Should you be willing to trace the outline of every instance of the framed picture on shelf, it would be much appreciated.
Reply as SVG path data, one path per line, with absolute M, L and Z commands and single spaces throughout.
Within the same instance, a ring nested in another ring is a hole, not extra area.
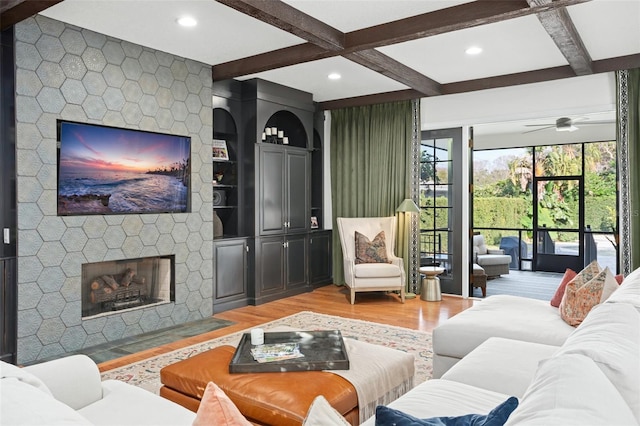
M 318 221 L 316 216 L 311 216 L 311 228 L 313 229 L 317 229 L 319 228 Z
M 225 140 L 213 139 L 212 144 L 212 153 L 213 161 L 228 161 L 229 157 L 227 145 Z

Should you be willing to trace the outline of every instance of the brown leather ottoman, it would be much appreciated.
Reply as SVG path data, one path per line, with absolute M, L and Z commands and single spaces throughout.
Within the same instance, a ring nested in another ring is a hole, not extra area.
M 316 396 L 321 395 L 353 425 L 359 425 L 358 397 L 355 389 L 348 381 L 338 375 L 321 371 L 288 372 L 280 373 L 255 373 L 229 374 L 228 367 L 235 350 L 234 346 L 220 346 L 187 359 L 162 368 L 160 372 L 160 378 L 163 385 L 160 390 L 160 395 L 196 412 L 208 382 L 213 381 L 225 392 L 249 421 L 263 425 L 300 425 L 304 419 L 309 407 Z

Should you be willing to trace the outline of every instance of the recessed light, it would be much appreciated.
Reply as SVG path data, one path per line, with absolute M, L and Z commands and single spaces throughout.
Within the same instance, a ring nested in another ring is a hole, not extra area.
M 465 52 L 466 54 L 471 55 L 477 55 L 481 53 L 483 51 L 481 47 L 476 46 L 472 46 L 468 48 L 467 48 Z
M 331 80 L 339 80 L 341 77 L 342 76 L 338 73 L 333 72 L 335 73 L 329 73 L 328 78 Z
M 197 21 L 192 17 L 188 16 L 184 16 L 177 19 L 177 23 L 182 26 L 187 27 L 193 27 L 197 25 Z

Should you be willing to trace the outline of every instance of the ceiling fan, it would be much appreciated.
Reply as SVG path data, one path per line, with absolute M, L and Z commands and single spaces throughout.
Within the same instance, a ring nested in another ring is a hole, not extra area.
M 608 124 L 615 122 L 606 120 L 602 121 L 585 121 L 589 119 L 585 117 L 576 119 L 575 120 L 568 117 L 561 117 L 557 119 L 555 123 L 533 124 L 525 125 L 525 127 L 540 127 L 540 128 L 523 132 L 523 134 L 528 133 L 549 129 L 555 128 L 556 131 L 565 131 L 572 132 L 577 130 L 580 128 L 576 124 L 583 125 Z

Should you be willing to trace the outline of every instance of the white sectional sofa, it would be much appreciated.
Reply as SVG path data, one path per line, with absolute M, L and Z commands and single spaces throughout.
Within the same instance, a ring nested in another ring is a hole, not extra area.
M 115 380 L 102 381 L 97 365 L 86 355 L 75 355 L 22 368 L 0 361 L 0 424 L 9 426 L 22 425 L 123 425 L 191 425 L 196 417 L 196 413 L 146 390 Z
M 594 307 L 578 327 L 568 327 L 560 317 L 558 309 L 529 300 L 505 296 L 489 298 L 450 319 L 434 330 L 434 358 L 439 357 L 439 377 L 422 383 L 387 406 L 420 419 L 444 416 L 459 416 L 473 413 L 486 414 L 511 396 L 519 398 L 519 405 L 508 418 L 506 425 L 640 425 L 640 268 L 628 276 L 617 290 L 603 303 Z M 375 417 L 365 421 L 364 426 L 375 426 Z

